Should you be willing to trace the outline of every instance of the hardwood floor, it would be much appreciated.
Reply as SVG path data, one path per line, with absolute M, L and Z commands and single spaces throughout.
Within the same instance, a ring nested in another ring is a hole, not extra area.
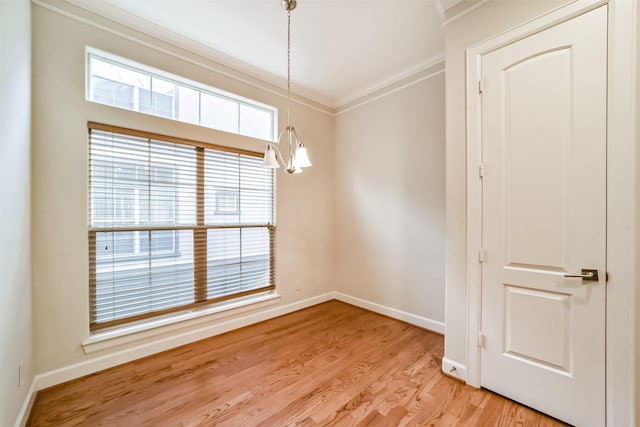
M 440 373 L 443 344 L 443 336 L 340 302 L 332 301 L 255 325 L 168 351 L 69 382 L 40 392 L 29 421 L 30 426 L 186 426 L 206 425 L 227 426 L 449 426 L 554 426 L 562 424 L 539 413 L 484 390 L 477 390 Z

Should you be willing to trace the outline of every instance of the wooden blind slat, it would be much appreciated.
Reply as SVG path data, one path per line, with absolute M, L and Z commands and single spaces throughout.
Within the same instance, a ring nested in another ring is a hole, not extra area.
M 175 143 L 179 144 L 205 148 L 218 151 L 245 155 L 255 157 L 262 157 L 264 153 L 232 147 L 205 142 L 192 140 L 188 139 L 132 129 L 124 127 L 117 126 L 93 122 L 88 122 L 88 130 L 97 130 L 138 137 Z

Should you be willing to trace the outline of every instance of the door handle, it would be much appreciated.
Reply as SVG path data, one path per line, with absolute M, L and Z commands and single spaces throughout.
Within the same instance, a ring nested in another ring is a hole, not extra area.
M 565 273 L 564 276 L 566 278 L 582 278 L 583 281 L 599 281 L 598 273 L 598 269 L 581 269 L 581 274 L 573 274 Z

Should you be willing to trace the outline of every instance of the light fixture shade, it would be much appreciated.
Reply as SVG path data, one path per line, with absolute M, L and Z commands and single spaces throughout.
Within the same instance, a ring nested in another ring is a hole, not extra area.
M 297 147 L 295 155 L 296 162 L 296 166 L 300 168 L 308 167 L 312 166 L 312 164 L 309 159 L 307 149 L 303 144 L 302 141 L 298 147 Z
M 268 168 L 273 168 L 271 169 L 279 168 L 280 166 L 277 160 L 275 150 L 272 149 L 271 145 L 267 145 L 267 147 L 264 154 L 264 158 L 262 164 L 263 167 Z

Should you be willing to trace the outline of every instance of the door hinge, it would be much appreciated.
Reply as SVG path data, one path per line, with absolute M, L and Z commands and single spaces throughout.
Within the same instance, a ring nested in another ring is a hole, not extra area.
M 481 248 L 479 251 L 478 258 L 479 262 L 484 263 L 486 260 L 486 250 L 485 250 Z
M 484 86 L 483 79 L 480 79 L 478 82 L 478 93 L 482 94 L 484 91 Z
M 483 333 L 479 331 L 478 336 L 478 347 L 483 348 L 485 347 L 486 343 L 486 339 Z
M 480 178 L 484 178 L 485 174 L 485 166 L 484 164 L 480 164 L 479 167 L 479 176 Z

